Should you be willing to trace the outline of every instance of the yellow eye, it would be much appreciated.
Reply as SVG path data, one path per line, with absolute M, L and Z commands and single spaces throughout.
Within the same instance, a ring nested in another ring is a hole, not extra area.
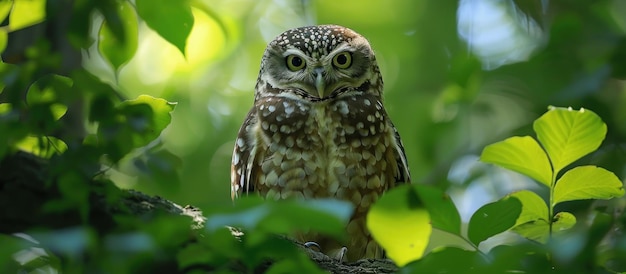
M 341 69 L 344 69 L 349 68 L 352 62 L 352 57 L 350 52 L 342 52 L 334 56 L 332 61 L 334 66 Z
M 292 71 L 297 71 L 302 69 L 305 67 L 306 63 L 302 58 L 296 55 L 288 55 L 286 59 L 287 67 Z

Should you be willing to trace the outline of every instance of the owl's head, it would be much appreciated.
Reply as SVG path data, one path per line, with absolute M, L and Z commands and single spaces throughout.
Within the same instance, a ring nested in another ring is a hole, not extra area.
M 286 31 L 275 38 L 268 46 L 263 57 L 259 78 L 260 82 L 271 86 L 271 90 L 282 91 L 288 90 L 305 97 L 316 99 L 324 99 L 333 97 L 343 92 L 358 91 L 377 91 L 382 90 L 382 81 L 373 51 L 365 38 L 352 30 L 341 26 L 333 25 L 321 25 L 297 28 Z M 377 85 L 378 89 L 371 89 L 369 85 Z

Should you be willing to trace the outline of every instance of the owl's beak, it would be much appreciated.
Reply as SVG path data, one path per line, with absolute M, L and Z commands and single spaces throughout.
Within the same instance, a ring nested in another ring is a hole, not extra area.
M 315 87 L 317 91 L 319 98 L 323 98 L 329 94 L 327 94 L 323 93 L 325 92 L 325 83 L 324 79 L 325 71 L 323 67 L 316 67 L 313 72 L 315 76 Z

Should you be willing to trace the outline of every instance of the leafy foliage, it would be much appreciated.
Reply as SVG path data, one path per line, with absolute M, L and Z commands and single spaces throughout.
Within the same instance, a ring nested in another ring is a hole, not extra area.
M 233 259 L 237 259 L 243 265 L 234 267 L 244 271 L 250 271 L 264 268 L 266 263 L 271 260 L 279 261 L 266 270 L 271 273 L 279 273 L 303 271 L 313 273 L 322 273 L 297 246 L 277 234 L 284 234 L 289 235 L 295 232 L 303 232 L 316 231 L 340 239 L 345 239 L 344 227 L 352 213 L 352 207 L 349 203 L 335 200 L 285 201 L 265 201 L 257 197 L 245 197 L 238 200 L 233 208 L 223 209 L 209 214 L 205 225 L 207 234 L 212 235 L 210 240 L 203 242 L 205 248 L 209 247 L 213 257 L 220 256 L 222 261 L 203 261 L 202 263 L 225 270 L 232 267 Z M 235 239 L 226 228 L 233 226 L 244 231 L 239 239 Z
M 145 22 L 161 36 L 179 49 L 181 53 L 185 54 L 185 50 L 186 42 L 194 23 L 194 19 L 188 1 L 180 1 L 160 0 L 156 1 L 150 0 L 140 0 L 136 2 L 138 13 Z
M 98 38 L 98 48 L 103 57 L 117 70 L 124 64 L 128 62 L 134 55 L 137 49 L 138 29 L 138 22 L 136 13 L 132 6 L 129 2 L 122 2 L 121 4 L 116 6 L 117 10 L 117 17 L 122 26 L 123 34 L 114 32 L 110 26 L 112 23 L 106 21 L 101 25 Z
M 596 114 L 588 110 L 574 111 L 570 109 L 551 107 L 547 113 L 535 121 L 534 125 L 538 138 L 545 150 L 537 150 L 540 146 L 531 136 L 519 137 L 512 137 L 504 141 L 487 146 L 481 156 L 481 160 L 508 168 L 534 178 L 550 188 L 549 204 L 543 209 L 542 203 L 536 204 L 542 199 L 530 193 L 519 194 L 520 200 L 525 207 L 529 207 L 523 220 L 533 224 L 518 227 L 515 231 L 527 237 L 544 242 L 553 231 L 562 231 L 573 226 L 575 222 L 575 218 L 571 213 L 561 212 L 554 216 L 555 206 L 561 202 L 588 199 L 608 199 L 624 196 L 623 184 L 616 175 L 605 169 L 594 166 L 579 166 L 567 171 L 557 179 L 557 175 L 563 168 L 599 147 L 605 136 L 607 130 L 606 126 Z M 534 163 L 528 166 L 522 163 Z M 530 150 L 532 154 L 524 153 Z
M 468 237 L 471 242 L 476 245 L 492 236 L 503 232 L 511 228 L 520 214 L 522 205 L 518 199 L 508 197 L 495 202 L 483 206 L 475 212 L 470 220 L 468 230 Z
M 180 217 L 156 217 L 149 225 L 133 220 L 127 220 L 121 215 L 129 209 L 119 209 L 120 191 L 101 172 L 118 165 L 119 161 L 134 150 L 143 149 L 157 139 L 170 122 L 174 104 L 162 99 L 145 95 L 129 100 L 121 98 L 116 89 L 77 66 L 63 72 L 60 61 L 75 59 L 66 52 L 52 51 L 45 41 L 45 36 L 24 51 L 12 54 L 24 54 L 24 59 L 8 56 L 14 63 L 1 62 L 2 92 L 0 114 L 0 142 L 0 159 L 12 159 L 21 149 L 48 160 L 44 170 L 34 170 L 36 181 L 3 181 L 3 190 L 9 191 L 20 184 L 31 184 L 32 188 L 49 193 L 47 200 L 34 202 L 42 216 L 58 214 L 67 218 L 64 226 L 59 229 L 50 228 L 37 232 L 28 231 L 19 239 L 12 239 L 2 252 L 9 252 L 0 262 L 2 272 L 20 269 L 33 271 L 48 268 L 78 272 L 92 272 L 96 271 L 127 272 L 141 264 L 158 257 L 158 252 L 172 253 L 186 238 L 176 241 L 173 235 L 190 234 L 189 219 Z M 134 54 L 137 42 L 136 18 L 130 2 L 123 2 L 121 6 L 101 1 L 88 1 L 79 7 L 103 14 L 106 22 L 102 29 L 101 51 L 117 69 Z M 0 5 L 1 15 L 10 19 L 9 27 L 1 31 L 16 31 L 44 20 L 46 14 L 56 12 L 54 5 L 46 5 L 46 1 L 7 1 Z M 158 171 L 162 176 L 176 177 L 177 168 L 165 169 L 166 165 L 180 161 L 172 153 L 146 153 L 147 161 L 152 164 L 148 169 Z M 121 219 L 114 221 L 114 229 L 106 228 L 107 219 L 95 220 L 104 208 L 118 208 Z M 115 56 L 118 45 L 129 48 L 124 54 Z M 13 226 L 4 226 L 2 233 L 22 232 L 11 230 Z M 89 33 L 84 32 L 78 40 L 89 41 Z M 88 26 L 92 18 L 83 18 L 89 21 L 74 23 Z M 112 262 L 123 258 L 128 259 L 122 264 Z M 85 256 L 99 259 L 86 261 L 82 260 Z M 11 197 L 9 192 L 2 197 Z M 19 220 L 12 220 L 19 226 Z
M 422 201 L 418 189 L 422 186 L 412 186 L 406 185 L 399 187 L 393 191 L 383 196 L 369 211 L 367 217 L 367 225 L 373 236 L 376 241 L 386 248 L 387 255 L 395 261 L 400 267 L 412 261 L 421 257 L 427 245 L 431 232 L 431 218 Z M 430 200 L 436 200 L 435 196 Z M 438 202 L 433 201 L 433 204 Z M 397 237 L 401 235 L 404 237 Z
M 392 190 L 377 203 L 368 215 L 368 226 L 377 240 L 389 251 L 389 256 L 401 267 L 412 261 L 418 260 L 406 266 L 407 271 L 468 271 L 472 273 L 518 271 L 527 271 L 541 269 L 518 265 L 501 265 L 494 263 L 503 254 L 523 260 L 538 254 L 546 254 L 541 260 L 549 263 L 548 246 L 537 246 L 526 252 L 514 252 L 504 247 L 495 247 L 488 253 L 484 253 L 478 248 L 482 242 L 500 233 L 511 230 L 531 240 L 546 244 L 553 232 L 565 233 L 575 225 L 576 217 L 568 212 L 553 213 L 557 204 L 568 201 L 586 199 L 610 199 L 624 195 L 623 183 L 611 172 L 595 166 L 581 166 L 570 169 L 560 177 L 556 176 L 564 167 L 598 148 L 606 132 L 606 126 L 596 114 L 588 110 L 575 111 L 568 109 L 551 107 L 548 112 L 534 122 L 542 146 L 551 148 L 545 150 L 530 136 L 512 137 L 488 146 L 483 151 L 481 160 L 514 170 L 533 178 L 550 189 L 549 204 L 534 192 L 527 190 L 515 192 L 497 201 L 481 206 L 470 218 L 467 229 L 467 238 L 461 234 L 457 208 L 450 202 L 442 204 L 440 199 L 449 201 L 444 193 L 419 185 L 407 189 L 400 188 Z M 432 227 L 451 233 L 463 239 L 473 247 L 473 251 L 447 247 L 434 250 L 422 258 L 426 242 L 430 234 L 430 222 Z M 447 266 L 446 261 L 453 257 L 461 265 Z M 422 194 L 431 203 L 421 203 L 421 196 L 414 193 Z M 412 242 L 412 237 L 420 237 L 420 246 Z M 430 221 L 450 216 L 451 221 Z M 392 235 L 409 235 L 400 240 Z M 412 193 L 413 201 L 402 197 Z M 383 236 L 392 237 L 395 241 L 383 240 Z M 421 223 L 421 226 L 410 226 L 410 222 Z

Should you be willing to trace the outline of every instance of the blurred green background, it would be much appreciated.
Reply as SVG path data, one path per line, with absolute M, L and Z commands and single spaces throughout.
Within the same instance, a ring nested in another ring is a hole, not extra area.
M 623 179 L 626 174 L 625 136 L 626 132 L 626 21 L 626 2 L 620 0 L 518 1 L 474 0 L 456 1 L 422 0 L 367 1 L 209 0 L 197 2 L 193 11 L 195 22 L 184 56 L 141 22 L 137 54 L 117 73 L 99 56 L 96 45 L 85 52 L 85 65 L 92 73 L 119 87 L 125 97 L 134 98 L 143 93 L 178 102 L 172 122 L 156 145 L 182 158 L 178 184 L 167 178 L 145 178 L 135 171 L 130 157 L 117 169 L 108 172 L 122 186 L 161 196 L 183 205 L 190 204 L 209 211 L 230 205 L 230 162 L 234 138 L 253 101 L 254 86 L 265 45 L 281 32 L 294 27 L 318 24 L 338 24 L 351 28 L 368 38 L 374 49 L 384 77 L 386 107 L 403 139 L 414 183 L 433 184 L 449 192 L 465 218 L 481 205 L 514 190 L 536 186 L 524 177 L 478 162 L 478 156 L 485 145 L 511 136 L 532 134 L 532 122 L 547 110 L 548 105 L 593 109 L 608 125 L 608 136 L 599 152 L 580 160 L 607 168 Z

